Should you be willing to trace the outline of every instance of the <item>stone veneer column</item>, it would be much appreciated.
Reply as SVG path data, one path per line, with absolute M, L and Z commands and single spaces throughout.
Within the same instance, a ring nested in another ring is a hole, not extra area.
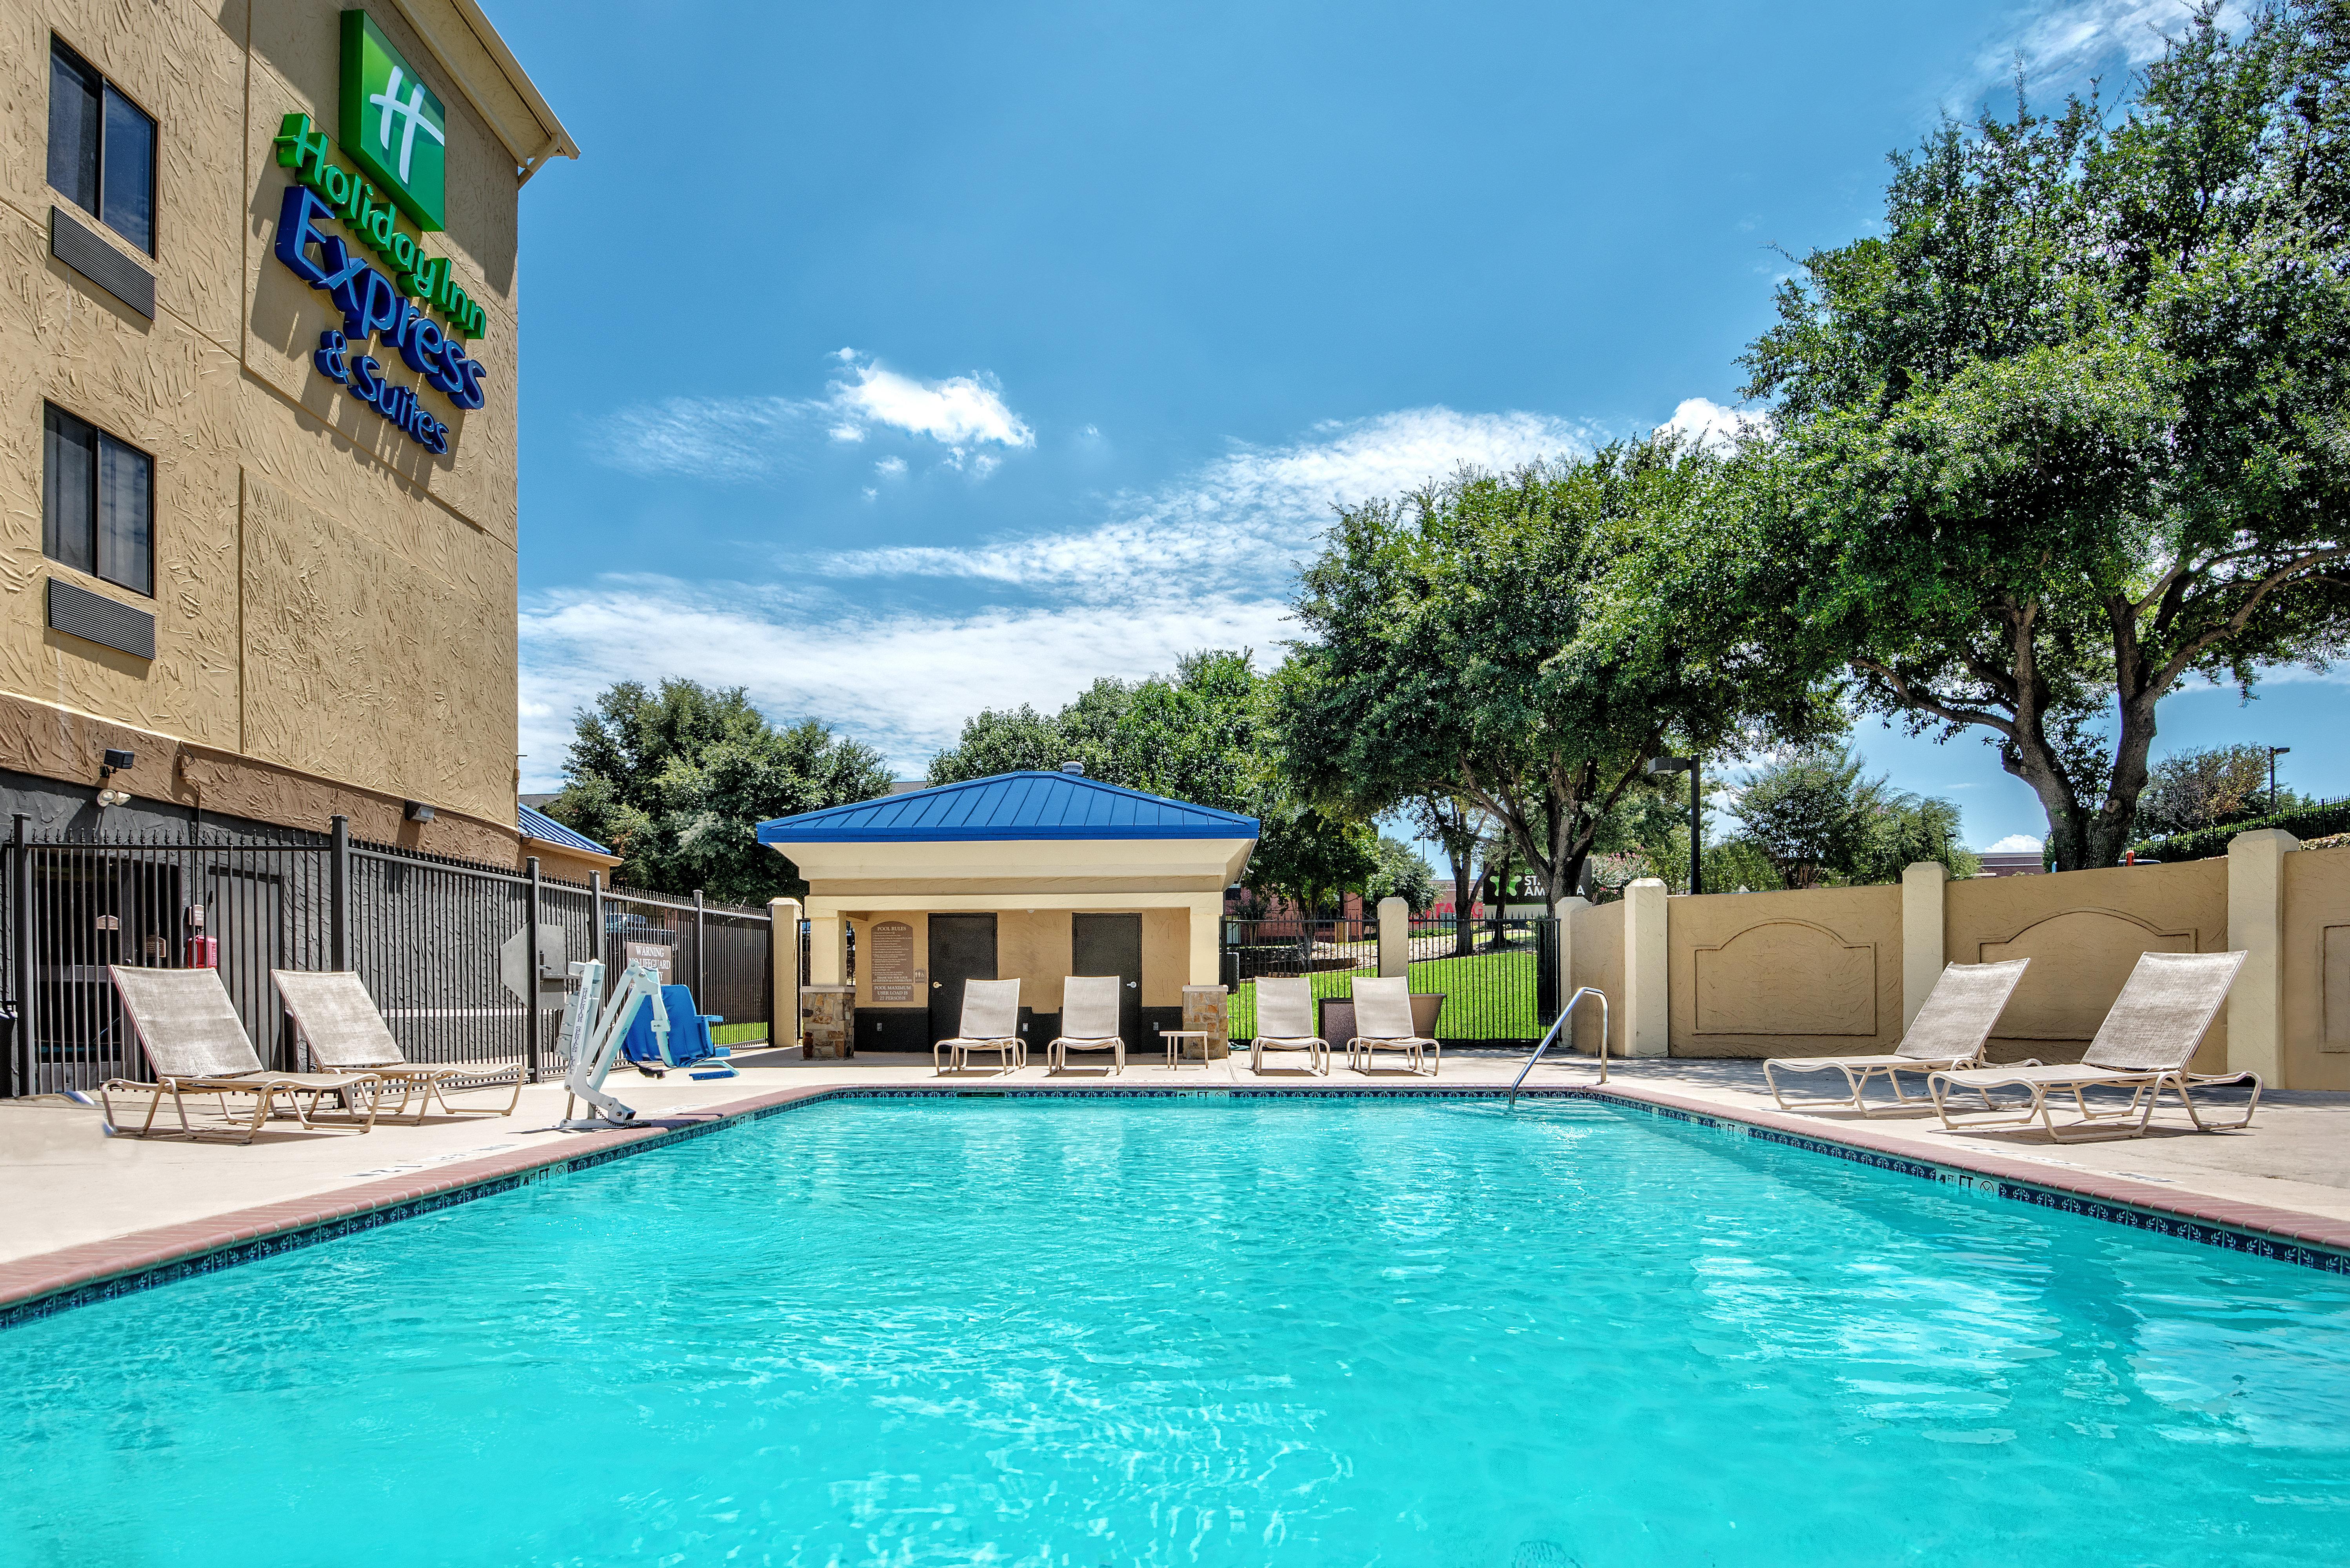
M 774 981 L 771 1007 L 769 1044 L 772 1048 L 798 1042 L 800 1027 L 798 927 L 803 915 L 799 900 L 780 898 L 769 900 L 768 910 L 771 920 L 771 961 Z
M 1945 925 L 1947 867 L 1937 862 L 1921 862 L 1909 864 L 1903 872 L 1900 935 L 1902 960 L 1902 1018 L 1904 1033 L 1914 1022 L 1945 966 Z
M 1399 897 L 1388 897 L 1378 901 L 1377 908 L 1378 929 L 1378 975 L 1383 978 L 1408 976 L 1409 944 L 1409 909 L 1407 901 Z
M 2282 1033 L 2283 966 L 2282 934 L 2284 856 L 2298 849 L 2299 840 L 2282 830 L 2258 830 L 2239 834 L 2230 841 L 2228 856 L 2228 948 L 2248 954 L 2230 992 L 2227 1006 L 2227 1069 L 2259 1072 L 2270 1088 L 2286 1088 Z
M 1617 1043 L 1625 1057 L 1663 1057 L 1669 1054 L 1669 975 L 1668 945 L 1669 919 L 1666 885 L 1658 878 L 1640 878 L 1627 886 L 1623 901 L 1625 920 L 1623 1020 Z

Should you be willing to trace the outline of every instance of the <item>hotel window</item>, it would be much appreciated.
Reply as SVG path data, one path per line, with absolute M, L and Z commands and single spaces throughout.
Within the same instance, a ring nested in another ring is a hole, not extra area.
M 60 42 L 52 39 L 47 179 L 52 187 L 143 251 L 154 254 L 154 225 L 157 122 Z
M 45 404 L 44 458 L 44 552 L 50 559 L 151 597 L 153 580 L 153 502 L 152 461 L 149 455 L 61 410 Z

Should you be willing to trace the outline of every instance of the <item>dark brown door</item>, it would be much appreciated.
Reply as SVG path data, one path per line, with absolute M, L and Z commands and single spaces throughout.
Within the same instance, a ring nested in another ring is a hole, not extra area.
M 933 915 L 928 920 L 929 1034 L 931 1042 L 957 1037 L 965 981 L 997 979 L 997 922 L 994 914 Z
M 1120 1033 L 1130 1053 L 1142 1048 L 1139 990 L 1142 945 L 1141 915 L 1079 913 L 1073 917 L 1073 960 L 1071 974 L 1085 976 L 1119 975 L 1123 982 L 1120 996 Z

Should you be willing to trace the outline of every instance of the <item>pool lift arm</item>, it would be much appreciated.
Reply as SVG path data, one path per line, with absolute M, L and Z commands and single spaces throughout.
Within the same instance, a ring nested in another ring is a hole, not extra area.
M 580 982 L 567 1000 L 557 1048 L 568 1052 L 570 1065 L 566 1081 L 567 1095 L 565 1118 L 558 1124 L 561 1130 L 594 1130 L 634 1125 L 637 1112 L 603 1090 L 604 1080 L 619 1054 L 639 1006 L 648 1006 L 658 1054 L 666 1061 L 669 1024 L 658 971 L 647 965 L 632 965 L 625 970 L 613 1000 L 598 1011 L 606 969 L 600 960 L 571 964 L 569 973 Z M 577 1118 L 570 1116 L 576 1101 L 583 1101 L 601 1114 Z

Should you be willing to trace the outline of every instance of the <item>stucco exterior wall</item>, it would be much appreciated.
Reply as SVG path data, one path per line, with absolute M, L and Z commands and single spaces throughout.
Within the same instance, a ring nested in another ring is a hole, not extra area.
M 314 780 L 282 821 L 323 828 L 315 802 L 338 787 L 422 801 L 504 830 L 488 858 L 514 857 L 517 188 L 514 157 L 393 4 L 369 5 L 369 15 L 432 81 L 449 112 L 447 232 L 427 239 L 488 317 L 486 335 L 468 347 L 488 367 L 486 407 L 467 413 L 431 389 L 420 400 L 452 429 L 451 453 L 435 458 L 314 366 L 309 352 L 339 315 L 272 254 L 280 202 L 291 178 L 270 147 L 282 115 L 307 111 L 339 142 L 339 6 L 326 1 L 0 0 L 0 693 L 181 742 Z M 86 214 L 86 225 L 154 275 L 157 315 L 151 323 L 48 254 L 49 209 L 69 203 L 46 185 L 50 36 L 54 33 L 158 119 L 156 255 L 140 255 Z M 41 550 L 42 402 L 47 400 L 155 458 L 155 593 L 151 600 L 45 559 Z M 47 629 L 44 581 L 54 576 L 156 615 L 156 659 L 143 660 Z M 25 726 L 0 722 L 0 767 L 50 775 L 53 748 L 14 749 Z M 452 7 L 419 0 L 420 16 L 446 12 L 446 36 L 471 36 Z M 274 813 L 287 791 L 263 788 L 249 805 Z M 377 352 L 397 379 L 420 383 L 394 354 Z
M 997 951 L 996 978 L 1021 980 L 1021 1004 L 1040 1012 L 1057 1012 L 1061 1008 L 1064 981 L 1072 971 L 1074 943 L 1073 912 L 1066 909 L 995 909 Z M 1140 1006 L 1180 1007 L 1182 987 L 1190 982 L 1191 911 L 1186 909 L 1132 907 L 1106 912 L 1139 913 L 1142 920 L 1142 977 Z M 926 997 L 906 1003 L 879 1003 L 872 992 L 871 932 L 874 924 L 893 919 L 911 927 L 916 966 L 927 970 L 929 910 L 879 909 L 848 916 L 859 956 L 856 983 L 858 1008 L 927 1006 Z
M 2174 865 L 2113 867 L 2043 876 L 1971 878 L 1950 883 L 1946 895 L 1945 954 L 1948 961 L 1973 963 L 2028 957 L 2033 961 L 2003 1014 L 1990 1051 L 1993 1060 L 2078 1061 L 2143 951 L 2213 951 L 2228 950 L 2228 867 L 2224 857 Z M 2216 1071 L 2227 1060 L 2225 1012 L 2195 1060 L 2199 1069 Z
M 1571 921 L 1571 974 L 1563 977 L 1569 995 L 1576 986 L 1593 986 L 1607 998 L 1609 1003 L 1610 1051 L 1621 1051 L 1625 1000 L 1625 906 L 1621 901 L 1594 906 L 1576 900 L 1564 907 L 1564 918 Z M 1596 1054 L 1601 1042 L 1598 1011 L 1587 1005 L 1577 1012 L 1574 1024 L 1575 1050 Z
M 2282 1048 L 2284 1082 L 2295 1089 L 2350 1090 L 2350 847 L 2298 851 L 2283 856 L 2284 890 L 2282 925 L 2283 970 Z
M 1898 885 L 1780 892 L 1669 898 L 1667 901 L 1670 1035 L 1673 1054 L 1733 1057 L 1869 1053 L 1890 1050 L 1902 1033 L 1900 890 Z

